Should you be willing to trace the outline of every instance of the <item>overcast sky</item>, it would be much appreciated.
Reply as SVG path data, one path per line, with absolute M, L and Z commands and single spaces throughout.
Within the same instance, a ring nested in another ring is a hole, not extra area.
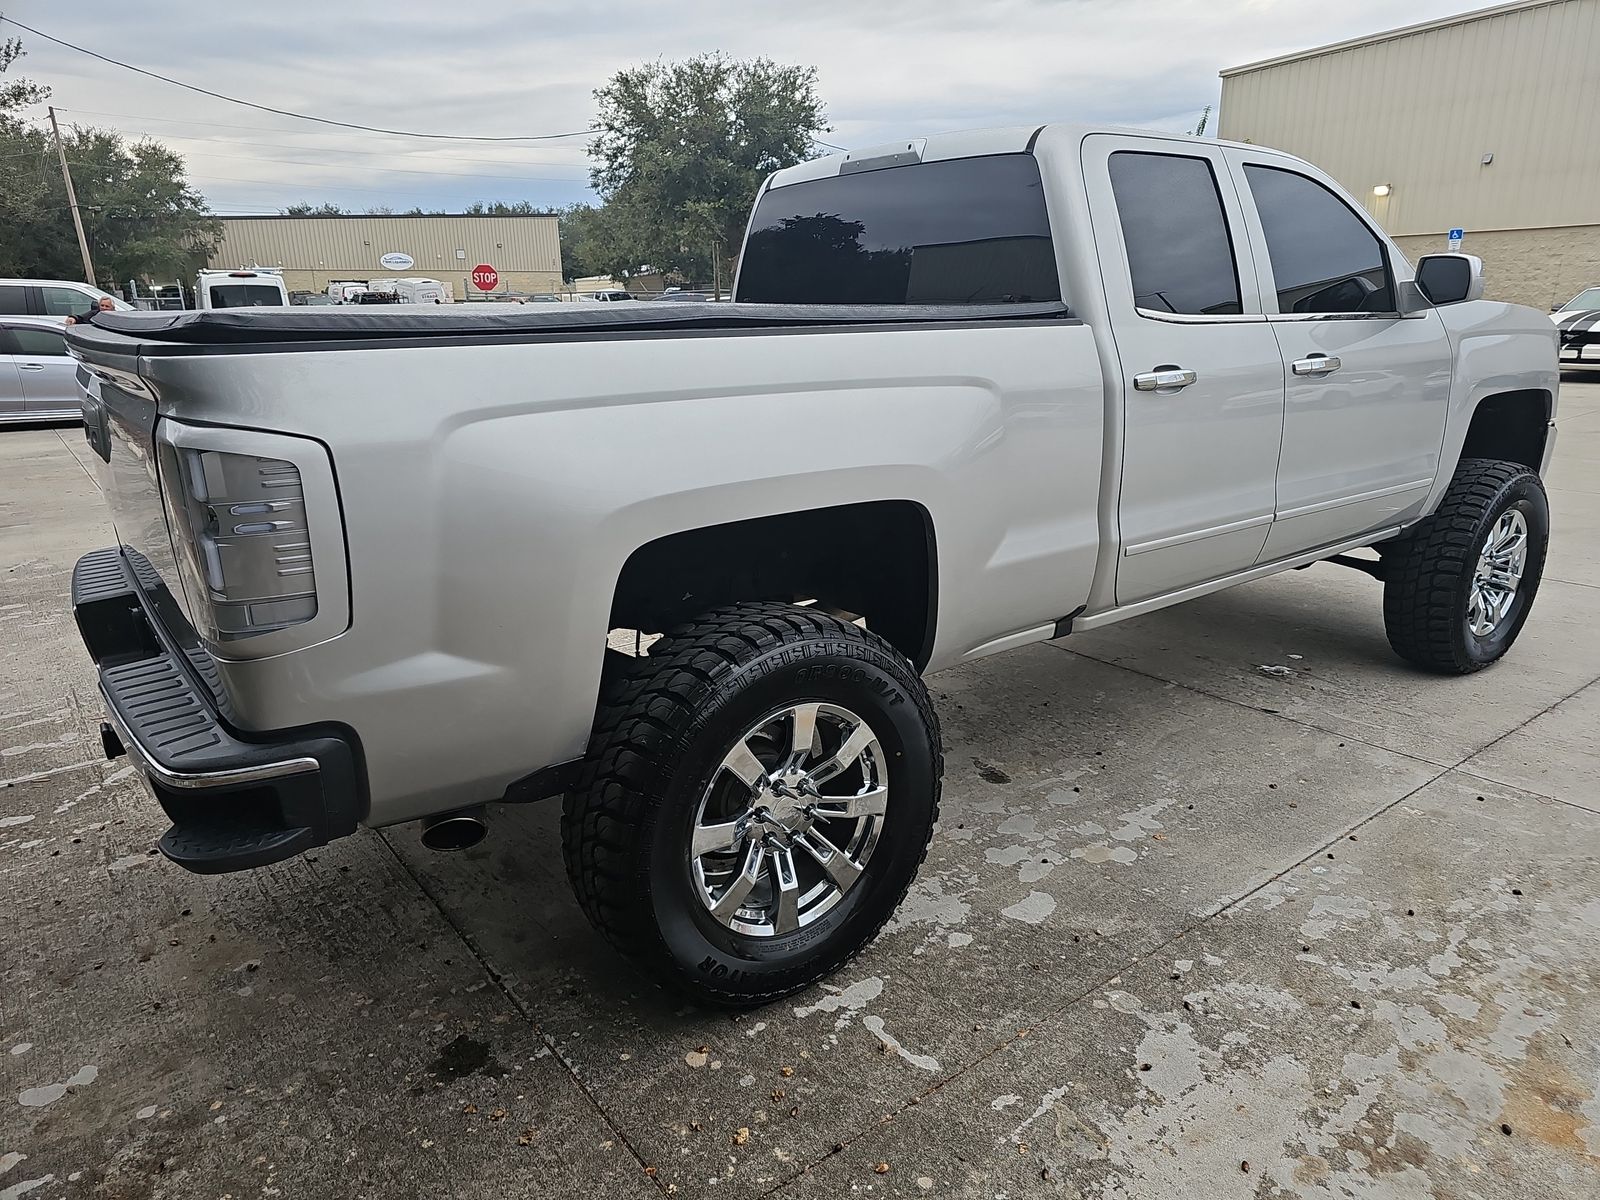
M 1336 4 L 1299 0 L 814 0 L 802 4 L 764 0 L 548 0 L 494 5 L 403 0 L 278 0 L 268 3 L 4 0 L 5 15 L 100 53 L 228 95 L 334 119 L 400 129 L 457 134 L 526 135 L 584 130 L 595 116 L 592 91 L 618 69 L 657 57 L 675 59 L 713 50 L 816 66 L 833 131 L 826 140 L 851 148 L 946 130 L 1058 119 L 1186 131 L 1220 95 L 1219 69 L 1484 6 L 1460 0 L 1344 0 Z M 296 201 L 457 209 L 473 200 L 524 199 L 551 206 L 589 199 L 583 138 L 506 144 L 425 141 L 338 130 L 195 95 L 1 26 L 0 36 L 22 36 L 27 54 L 20 71 L 51 87 L 63 119 L 157 137 L 186 155 L 192 179 L 218 213 L 271 212 Z

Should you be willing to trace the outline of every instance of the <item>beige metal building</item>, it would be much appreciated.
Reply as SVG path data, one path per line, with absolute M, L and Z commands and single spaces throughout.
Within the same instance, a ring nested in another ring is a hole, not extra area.
M 1484 258 L 1488 296 L 1546 308 L 1600 281 L 1600 0 L 1524 0 L 1223 70 L 1219 137 L 1279 148 L 1314 162 L 1359 197 L 1410 257 L 1448 250 L 1448 230 L 1463 229 L 1463 251 Z
M 480 263 L 494 267 L 499 274 L 498 290 L 553 293 L 562 286 L 557 216 L 553 214 L 509 216 L 255 216 L 222 218 L 223 240 L 207 266 L 222 269 L 257 266 L 281 268 L 289 290 L 324 291 L 329 281 L 412 276 L 433 278 L 450 284 L 457 301 L 476 291 L 468 277 Z M 379 260 L 387 254 L 407 254 L 414 261 L 411 267 L 387 267 Z

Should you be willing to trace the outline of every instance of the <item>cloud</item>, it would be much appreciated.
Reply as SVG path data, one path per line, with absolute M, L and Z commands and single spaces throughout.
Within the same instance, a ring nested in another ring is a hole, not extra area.
M 1355 0 L 1317 8 L 1315 35 L 1309 37 L 1303 0 L 876 0 L 812 0 L 804 6 L 761 0 L 705 0 L 689 5 L 616 0 L 488 6 L 368 0 L 283 0 L 271 5 L 220 5 L 211 0 L 64 6 L 54 0 L 10 0 L 10 16 L 67 40 L 164 74 L 268 105 L 390 128 L 500 136 L 585 129 L 594 116 L 593 90 L 618 69 L 657 57 L 675 59 L 711 50 L 816 65 L 838 144 L 859 147 L 950 129 L 1059 120 L 1183 129 L 1219 98 L 1219 69 L 1393 26 L 1395 7 L 1386 0 Z M 156 136 L 186 156 L 192 178 L 219 211 L 271 211 L 296 201 L 458 208 L 472 200 L 502 198 L 557 205 L 588 197 L 584 139 L 538 143 L 431 142 L 361 133 L 284 118 L 196 95 L 25 36 L 25 73 L 52 86 L 65 119 Z M 1412 0 L 1405 19 L 1417 22 L 1474 7 L 1460 0 Z

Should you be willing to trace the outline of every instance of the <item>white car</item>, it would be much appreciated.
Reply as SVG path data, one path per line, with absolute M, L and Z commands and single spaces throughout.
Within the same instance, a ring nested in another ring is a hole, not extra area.
M 67 352 L 64 339 L 64 320 L 58 316 L 0 315 L 0 424 L 81 418 L 81 407 L 76 382 L 76 364 Z
M 1579 365 L 1600 367 L 1600 285 L 1585 289 L 1566 303 L 1553 310 L 1551 316 L 1559 331 L 1560 341 L 1559 359 L 1562 366 Z
M 84 314 L 101 298 L 109 297 L 118 311 L 132 310 L 132 305 L 94 286 L 82 282 L 42 279 L 0 278 L 0 317 L 27 315 L 52 317 L 59 323 L 69 316 Z

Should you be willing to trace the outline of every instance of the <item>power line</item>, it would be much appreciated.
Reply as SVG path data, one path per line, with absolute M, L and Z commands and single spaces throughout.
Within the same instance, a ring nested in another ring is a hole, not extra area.
M 538 141 L 587 136 L 593 133 L 592 129 L 545 135 L 494 136 L 444 134 L 394 130 L 341 121 L 272 107 L 220 93 L 111 58 L 81 46 L 60 39 L 8 17 L 0 16 L 0 23 L 7 23 L 45 40 L 109 64 L 212 98 L 277 115 L 348 129 L 405 137 L 455 141 L 500 142 Z
M 516 158 L 478 158 L 471 155 L 449 154 L 429 147 L 419 149 L 351 150 L 345 147 L 311 146 L 305 142 L 262 141 L 258 138 L 224 138 L 208 133 L 154 133 L 148 130 L 116 130 L 126 138 L 149 138 L 155 141 L 200 142 L 222 146 L 253 146 L 268 150 L 303 150 L 308 154 L 333 154 L 343 158 L 353 155 L 405 162 L 405 155 L 426 154 L 430 162 L 476 163 L 485 166 L 571 166 L 586 171 L 587 167 L 568 158 L 523 158 L 519 147 L 506 147 Z M 149 122 L 158 125 L 204 125 L 225 130 L 250 130 L 294 136 L 293 130 L 278 130 L 262 125 L 219 125 L 215 122 L 193 122 L 181 117 L 138 117 L 120 112 L 98 112 L 92 109 L 66 109 L 56 105 L 56 111 L 86 117 L 111 117 L 122 122 Z M 341 134 L 306 130 L 308 135 L 338 138 Z

